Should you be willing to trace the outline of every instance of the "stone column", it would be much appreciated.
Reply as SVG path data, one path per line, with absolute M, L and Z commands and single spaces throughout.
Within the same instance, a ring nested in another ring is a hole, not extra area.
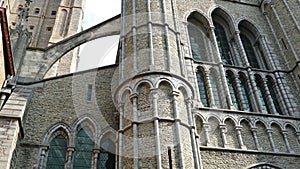
M 157 89 L 152 89 L 151 92 L 152 96 L 152 100 L 154 115 L 154 125 L 155 135 L 156 151 L 156 155 L 157 169 L 161 169 L 162 167 L 161 153 L 160 144 L 161 146 L 160 139 L 159 123 L 158 108 L 157 104 L 158 98 L 158 96 Z
M 66 168 L 68 169 L 72 169 L 72 163 L 73 165 L 72 160 L 75 149 L 74 147 L 68 147 L 67 152 L 67 157 Z
M 263 113 L 266 113 L 266 111 L 264 110 L 260 101 L 260 95 L 259 97 L 257 86 L 254 75 L 253 74 L 253 73 L 249 67 L 248 69 L 249 81 L 251 85 L 253 90 L 251 90 L 252 95 L 253 93 L 254 99 L 254 103 L 257 103 L 255 104 L 257 109 L 255 110 Z
M 267 107 L 268 106 L 270 110 L 269 114 L 270 113 L 278 115 L 278 113 L 276 109 L 274 104 L 273 99 L 271 96 L 269 89 L 267 85 L 266 79 L 263 78 L 262 81 L 263 79 L 263 84 L 265 92 L 265 94 L 267 98 L 267 105 L 268 103 Z
M 228 148 L 228 142 L 227 144 L 226 134 L 227 130 L 226 125 L 221 125 L 219 126 L 221 130 L 221 135 L 223 142 L 224 146 L 223 144 L 224 148 Z
M 251 129 L 253 136 L 256 147 L 258 151 L 262 151 L 262 148 L 259 143 L 257 135 L 257 128 L 255 127 L 256 128 L 251 128 Z
M 180 167 L 183 167 L 184 161 L 184 157 L 182 153 L 183 153 L 183 149 L 181 141 L 182 141 L 181 134 L 181 128 L 180 130 L 181 125 L 180 123 L 181 121 L 179 116 L 178 107 L 178 97 L 180 93 L 176 91 L 173 91 L 172 94 L 173 98 L 174 114 L 175 125 L 176 131 L 175 135 L 177 142 L 178 147 L 178 151 L 179 157 L 178 157 L 180 165 Z
M 241 134 L 242 126 L 236 126 L 235 128 L 237 132 L 237 136 L 239 144 L 241 149 L 246 150 L 247 149 L 243 142 L 242 135 Z
M 195 127 L 194 120 L 192 114 L 192 110 L 191 106 L 192 104 L 192 100 L 190 99 L 186 99 L 185 102 L 187 106 L 188 118 L 189 123 L 190 127 L 190 132 L 192 144 L 193 153 L 195 166 L 196 168 L 200 168 L 201 164 L 200 166 L 201 156 L 198 150 L 199 150 L 199 146 L 197 145 L 195 133 L 196 133 L 195 131 Z
M 267 129 L 268 136 L 270 143 L 271 148 L 274 152 L 278 152 L 278 149 L 276 149 L 273 139 L 273 135 L 272 137 L 273 133 L 273 130 L 271 129 Z
M 234 37 L 236 42 L 237 42 L 238 50 L 240 54 L 241 57 L 242 55 L 242 60 L 244 65 L 247 67 L 251 66 L 250 65 L 248 61 L 248 59 L 245 51 L 240 37 L 240 33 L 239 31 L 235 31 Z
M 288 141 L 287 135 L 288 135 L 287 131 L 283 131 L 281 132 L 286 146 L 287 152 L 292 153 L 294 153 L 294 151 L 292 150 Z
M 219 64 L 219 68 L 221 80 L 221 85 L 223 85 L 222 88 L 223 86 L 226 101 L 221 103 L 227 103 L 226 108 L 233 109 L 235 109 L 232 102 L 229 90 L 227 83 L 226 76 L 226 74 L 224 70 L 223 64 L 222 63 L 221 65 L 222 61 L 219 50 L 217 43 L 216 36 L 214 31 L 214 27 L 211 27 L 209 31 L 210 34 L 212 39 L 214 49 L 216 49 L 217 53 L 217 60 Z M 219 92 L 221 92 L 220 90 Z M 223 99 L 222 97 L 221 99 Z
M 98 159 L 98 158 L 100 154 L 100 149 L 94 149 L 93 152 L 93 160 L 92 167 L 93 169 L 97 169 Z
M 47 146 L 43 147 L 41 149 L 41 155 L 40 153 L 41 156 L 39 166 L 38 168 L 41 169 L 45 168 L 46 164 L 45 165 L 45 160 L 46 152 L 48 148 Z
M 118 139 L 119 143 L 118 141 L 118 166 L 119 168 L 123 168 L 123 158 L 124 154 L 123 153 L 124 137 L 124 104 L 122 103 L 120 104 L 119 105 L 119 109 L 120 115 L 119 122 Z
M 133 107 L 133 146 L 134 144 L 133 150 L 134 166 L 133 168 L 136 169 L 140 168 L 139 167 L 139 145 L 138 126 L 138 122 L 137 124 L 138 118 L 137 107 L 138 95 L 136 94 L 132 94 L 130 97 L 131 101 L 132 99 Z
M 243 94 L 242 94 L 240 82 L 239 78 L 235 75 L 234 74 L 234 78 L 236 85 L 238 96 L 238 100 L 241 110 L 247 111 L 246 110 L 246 106 L 245 106 L 246 104 L 244 100 Z
M 206 146 L 211 146 L 210 138 L 209 133 L 209 124 L 208 123 L 204 123 L 203 126 L 205 136 L 206 142 Z

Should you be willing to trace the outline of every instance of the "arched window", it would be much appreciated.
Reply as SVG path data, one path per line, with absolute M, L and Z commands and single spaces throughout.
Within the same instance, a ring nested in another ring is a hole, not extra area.
M 76 169 L 82 169 L 91 168 L 92 164 L 92 153 L 93 147 L 92 132 L 87 128 L 81 128 L 77 134 L 76 139 L 75 151 L 74 158 L 74 163 L 73 168 Z
M 233 65 L 232 55 L 231 54 L 227 38 L 225 31 L 223 27 L 223 26 L 216 22 L 214 22 L 215 29 L 215 33 L 217 42 L 220 55 L 223 62 L 225 64 Z
M 252 45 L 250 40 L 245 35 L 241 34 L 241 38 L 244 48 L 245 51 L 247 56 L 248 61 L 251 66 L 255 68 L 260 68 L 259 65 L 258 61 L 257 61 L 253 46 Z
M 275 84 L 272 78 L 270 77 L 268 77 L 267 80 L 267 85 L 270 92 L 271 98 L 272 96 L 273 103 L 278 114 L 279 113 L 281 115 L 283 114 L 282 110 L 281 110 L 278 98 L 276 92 Z
M 197 80 L 198 88 L 200 96 L 201 101 L 203 105 L 203 106 L 208 107 L 209 105 L 208 98 L 207 89 L 206 85 L 203 71 L 202 71 L 198 69 L 196 76 L 197 76 Z
M 247 79 L 242 75 L 240 75 L 239 78 L 240 82 L 240 86 L 241 92 L 243 99 L 242 97 L 244 104 L 245 110 L 248 111 L 253 111 L 252 105 L 250 99 L 250 95 L 249 91 L 250 91 L 247 85 Z
M 55 137 L 50 143 L 48 151 L 48 156 L 47 160 L 46 169 L 54 169 L 52 168 L 59 169 L 64 169 L 66 159 L 67 143 L 65 137 L 61 135 L 59 135 Z
M 241 110 L 241 107 L 238 99 L 238 95 L 235 80 L 234 82 L 233 74 L 232 76 L 231 72 L 227 72 L 227 77 L 226 75 L 228 87 L 229 89 L 230 95 L 232 102 L 236 109 Z
M 267 164 L 258 164 L 260 165 L 256 165 L 249 168 L 250 169 L 282 169 L 278 167 L 273 165 Z
M 97 165 L 98 169 L 115 169 L 116 158 L 115 153 L 115 147 L 114 143 L 110 140 L 106 139 L 101 145 L 100 154 L 98 157 L 98 163 Z
M 191 48 L 192 55 L 195 60 L 200 61 L 209 61 L 210 51 L 210 47 L 211 43 L 208 36 L 207 30 L 208 25 L 209 25 L 205 18 L 200 14 L 196 12 L 194 12 L 189 16 L 188 20 L 188 24 L 187 29 L 188 27 L 188 32 Z
M 244 20 L 242 21 L 241 21 L 238 27 L 241 33 L 240 32 L 240 37 L 249 63 L 253 68 L 264 69 L 268 69 L 267 59 L 265 55 L 265 53 L 261 45 L 261 37 L 259 32 L 254 25 L 249 22 L 245 20 Z
M 262 79 L 260 78 L 262 77 L 257 76 L 255 77 L 256 85 L 258 90 L 257 90 L 259 98 L 259 100 L 263 109 L 264 110 L 268 112 L 269 113 L 270 113 L 270 109 L 267 101 L 267 96 L 264 88 L 264 84 Z
M 210 76 L 210 80 L 212 91 L 213 97 L 215 104 L 216 107 L 218 108 L 222 108 L 221 97 L 219 88 L 218 83 L 219 80 L 216 78 L 218 77 L 216 73 L 217 72 L 211 72 Z

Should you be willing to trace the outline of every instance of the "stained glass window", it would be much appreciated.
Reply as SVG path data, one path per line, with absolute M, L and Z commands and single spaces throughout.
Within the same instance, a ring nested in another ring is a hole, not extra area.
M 193 58 L 198 61 L 207 61 L 207 53 L 206 44 L 204 38 L 206 36 L 202 31 L 202 30 L 195 25 L 191 23 L 188 26 L 188 30 L 191 47 Z
M 57 135 L 50 143 L 50 144 L 48 152 L 48 156 L 47 160 L 46 169 L 64 169 L 65 161 L 66 163 L 66 158 L 67 144 L 66 139 L 61 135 Z
M 240 35 L 243 45 L 245 51 L 250 65 L 255 68 L 260 68 L 259 64 L 256 57 L 255 52 L 250 40 L 244 35 L 242 34 Z
M 258 95 L 260 99 L 260 103 L 261 103 L 263 109 L 267 111 L 269 114 L 270 112 L 270 110 L 268 105 L 267 102 L 266 94 L 264 88 L 263 83 L 261 79 L 256 78 L 256 82 Z
M 220 92 L 218 86 L 218 81 L 217 77 L 215 73 L 211 73 L 210 77 L 211 83 L 212 92 L 216 107 L 218 108 L 222 108 L 221 101 Z
M 77 133 L 76 140 L 74 159 L 74 163 L 73 168 L 76 169 L 84 169 L 91 168 L 92 160 L 92 156 L 93 144 L 92 135 L 91 131 L 87 128 L 83 128 Z
M 230 95 L 232 102 L 236 109 L 241 110 L 241 108 L 238 100 L 238 96 L 234 81 L 233 77 L 231 75 L 227 75 L 227 81 L 230 94 Z
M 113 142 L 109 140 L 107 140 L 100 146 L 102 146 L 100 150 L 100 155 L 98 157 L 98 169 L 115 169 L 115 165 L 116 161 L 114 151 L 115 153 L 115 147 Z
M 249 91 L 251 91 L 247 88 L 246 79 L 240 76 L 240 87 L 243 99 L 243 100 L 245 104 L 246 111 L 253 111 L 252 104 L 251 106 Z
M 233 63 L 232 57 L 229 46 L 226 35 L 224 28 L 219 24 L 218 23 L 214 23 L 215 29 L 215 33 L 217 42 L 220 55 L 223 62 L 223 63 L 232 65 Z
M 202 71 L 198 70 L 197 75 L 197 79 L 198 87 L 200 95 L 201 103 L 202 101 L 203 106 L 208 107 L 209 105 L 207 94 L 206 83 L 205 85 L 204 75 Z
M 280 106 L 275 90 L 274 82 L 270 79 L 268 79 L 267 86 L 268 84 L 268 88 L 270 92 L 271 98 L 272 96 L 273 103 L 277 112 L 281 115 L 283 114 L 282 110 L 281 110 Z

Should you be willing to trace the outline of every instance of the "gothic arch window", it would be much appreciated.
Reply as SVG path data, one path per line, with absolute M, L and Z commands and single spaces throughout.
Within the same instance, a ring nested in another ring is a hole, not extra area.
M 279 101 L 277 91 L 276 93 L 276 88 L 274 80 L 269 76 L 267 78 L 267 84 L 272 100 L 276 110 L 278 114 L 283 115 L 283 113 L 281 109 Z
M 98 157 L 98 161 L 97 168 L 100 169 L 115 169 L 116 158 L 115 151 L 116 151 L 115 144 L 109 139 L 104 139 L 106 140 L 101 143 L 100 152 L 100 153 Z
M 60 134 L 55 137 L 55 138 L 51 140 L 48 151 L 47 163 L 46 164 L 46 169 L 54 169 L 52 168 L 60 169 L 64 169 L 66 159 L 67 143 L 66 138 L 62 135 Z
M 226 34 L 225 29 L 224 30 L 223 26 L 216 22 L 214 22 L 215 29 L 215 33 L 217 42 L 220 55 L 223 62 L 225 64 L 233 65 L 232 55 L 230 50 Z
M 227 74 L 226 77 L 229 91 L 232 102 L 236 109 L 241 110 L 241 107 L 240 103 L 238 99 L 238 93 L 236 83 L 234 79 L 234 76 L 232 72 L 228 71 L 227 70 Z
M 239 24 L 240 36 L 247 58 L 250 65 L 251 66 L 254 68 L 263 69 L 268 69 L 268 67 L 267 60 L 262 48 L 261 43 L 259 40 L 260 35 L 256 28 L 250 23 L 249 22 L 244 20 Z
M 268 104 L 266 90 L 264 87 L 264 83 L 262 78 L 258 75 L 255 75 L 255 79 L 256 85 L 258 90 L 257 90 L 259 98 L 259 100 L 261 104 L 263 111 L 267 111 L 265 112 L 270 113 L 270 108 Z
M 191 50 L 194 60 L 199 61 L 210 61 L 208 60 L 210 53 L 209 55 L 210 47 L 210 42 L 207 31 L 207 26 L 209 25 L 202 15 L 196 12 L 194 12 L 189 16 L 188 20 L 188 24 L 187 29 L 188 27 L 188 32 L 190 43 Z
M 74 157 L 74 161 L 73 168 L 76 169 L 80 169 L 91 168 L 92 166 L 92 155 L 94 144 L 93 139 L 92 141 L 93 135 L 90 129 L 86 127 L 84 127 L 79 130 L 76 136 L 75 148 Z
M 248 84 L 247 86 L 247 79 L 244 74 L 240 74 L 239 76 L 240 84 L 240 88 L 243 101 L 243 104 L 246 111 L 253 111 L 252 104 L 250 99 L 250 95 L 249 91 L 252 91 L 249 88 Z
M 221 96 L 219 84 L 218 85 L 219 79 L 216 77 L 219 77 L 216 72 L 217 71 L 212 70 L 210 74 L 210 80 L 212 92 L 213 97 L 215 104 L 216 107 L 218 108 L 222 108 Z
M 198 68 L 198 70 L 196 74 L 197 77 L 198 91 L 199 89 L 200 99 L 204 107 L 209 107 L 208 95 L 207 90 L 208 89 L 206 85 L 205 79 L 205 75 L 203 70 L 200 69 L 202 68 Z

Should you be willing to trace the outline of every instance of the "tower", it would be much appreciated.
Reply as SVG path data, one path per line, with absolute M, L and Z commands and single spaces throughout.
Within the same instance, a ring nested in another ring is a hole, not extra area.
M 83 17 L 83 10 L 85 1 L 71 0 L 47 0 L 45 1 L 32 1 L 30 5 L 30 10 L 28 14 L 28 21 L 26 27 L 31 35 L 31 40 L 29 46 L 31 48 L 43 49 L 62 40 L 79 32 L 83 30 L 81 25 Z M 75 48 L 75 49 L 69 52 L 62 58 L 55 63 L 48 72 L 45 76 L 48 77 L 60 75 L 76 71 L 77 66 L 79 59 L 79 48 Z M 7 10 L 9 23 L 12 29 L 16 29 L 15 28 L 18 22 L 18 16 L 24 7 L 24 0 L 14 0 L 12 1 L 3 1 L 2 6 L 6 7 Z
M 69 15 L 67 5 L 60 5 L 62 16 L 58 11 L 48 42 L 56 42 L 43 50 L 36 48 L 25 48 L 27 43 L 35 43 L 29 39 L 31 30 L 17 29 L 25 43 L 18 43 L 11 36 L 12 48 L 18 51 L 13 54 L 20 68 L 17 72 L 23 78 L 15 79 L 14 83 L 7 81 L 11 87 L 11 93 L 0 112 L 0 165 L 4 168 L 93 168 L 121 169 L 156 168 L 195 168 L 204 169 L 223 168 L 238 169 L 242 168 L 253 169 L 270 168 L 268 169 L 297 168 L 300 164 L 300 103 L 299 92 L 300 14 L 298 9 L 300 1 L 276 0 L 122 0 L 122 14 L 81 32 L 59 41 L 71 29 L 75 31 L 80 27 L 74 23 L 82 13 L 79 7 Z M 116 64 L 98 68 L 51 78 L 44 78 L 49 68 L 66 53 L 86 42 L 99 38 L 116 34 L 120 35 L 119 45 Z M 72 26 L 61 26 L 60 21 L 71 19 Z M 29 6 L 27 0 L 24 9 L 35 10 L 36 6 Z M 21 21 L 26 20 L 27 10 L 23 10 Z M 49 4 L 58 7 L 58 1 L 49 0 Z M 42 30 L 46 22 L 39 22 Z M 1 97 L 7 91 L 3 87 Z M 28 27 L 24 21 L 21 28 Z M 75 5 L 81 1 L 74 1 Z

